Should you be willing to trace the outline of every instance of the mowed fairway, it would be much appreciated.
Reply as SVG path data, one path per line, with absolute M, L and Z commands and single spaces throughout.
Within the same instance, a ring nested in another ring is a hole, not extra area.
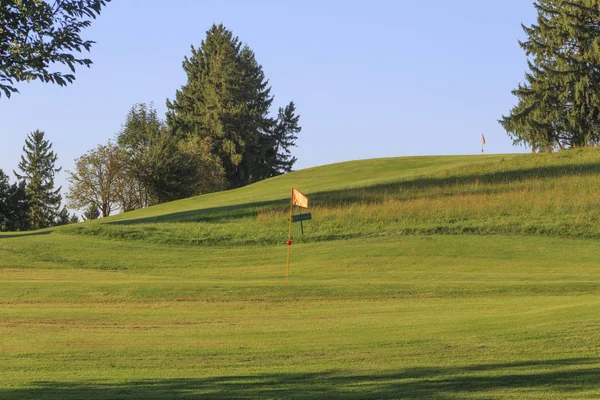
M 598 213 L 576 219 L 577 215 L 596 207 L 598 151 L 571 158 L 524 156 L 525 165 L 509 163 L 499 155 L 481 167 L 481 158 L 461 159 L 460 164 L 449 166 L 450 157 L 425 171 L 431 178 L 407 170 L 381 173 L 382 181 L 402 184 L 369 190 L 369 184 L 379 184 L 375 171 L 364 185 L 354 187 L 342 178 L 330 179 L 329 188 L 314 186 L 312 198 L 322 198 L 321 213 L 331 224 L 319 223 L 318 203 L 304 238 L 294 243 L 290 282 L 285 283 L 285 239 L 279 231 L 259 230 L 260 223 L 285 225 L 285 197 L 294 181 L 294 174 L 236 191 L 201 197 L 120 216 L 133 221 L 131 225 L 93 223 L 25 235 L 0 235 L 0 398 L 318 398 L 436 398 L 440 399 L 547 398 L 596 398 L 600 396 L 600 245 L 597 239 Z M 196 223 L 215 227 L 209 241 L 199 231 L 187 231 L 193 239 L 185 240 L 185 228 Z M 414 213 L 419 204 L 423 213 L 402 219 L 382 212 L 393 205 L 400 216 L 404 207 Z M 526 212 L 508 198 L 530 191 Z M 476 203 L 485 200 L 484 209 L 502 208 L 488 219 Z M 552 208 L 555 191 L 571 195 Z M 439 199 L 447 199 L 448 213 L 440 213 Z M 314 183 L 327 177 L 326 166 L 315 176 Z M 297 173 L 309 184 L 310 170 Z M 342 213 L 349 207 L 356 207 L 354 216 Z M 147 230 L 154 232 L 149 236 L 131 234 Z M 529 231 L 532 226 L 545 226 L 544 231 Z M 216 210 L 219 195 L 225 208 Z M 265 201 L 257 210 L 248 206 Z M 379 225 L 370 225 L 372 214 Z

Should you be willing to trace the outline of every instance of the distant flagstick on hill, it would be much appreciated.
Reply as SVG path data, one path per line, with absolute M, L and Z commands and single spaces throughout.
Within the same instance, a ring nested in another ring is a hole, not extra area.
M 483 132 L 481 136 L 482 146 L 482 153 L 484 153 L 484 147 L 486 143 L 486 140 L 484 135 Z

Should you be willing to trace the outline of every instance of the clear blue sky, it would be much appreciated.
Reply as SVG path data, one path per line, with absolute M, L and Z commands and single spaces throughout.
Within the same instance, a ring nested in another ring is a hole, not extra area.
M 0 99 L 0 168 L 11 175 L 17 164 L 26 135 L 36 129 L 45 131 L 59 157 L 59 165 L 71 170 L 75 158 L 100 143 L 105 143 L 118 132 L 127 112 L 136 103 L 153 102 L 162 115 L 166 110 L 165 103 L 186 80 L 180 64 L 192 45 L 199 46 L 211 24 L 222 22 L 254 50 L 272 86 L 276 106 L 281 106 L 292 100 L 296 102 L 303 127 L 295 154 L 299 159 L 296 169 L 348 160 L 390 156 L 480 153 L 480 134 L 485 133 L 488 153 L 519 152 L 496 121 L 516 103 L 510 92 L 523 79 L 526 66 L 525 56 L 516 41 L 524 37 L 520 25 L 533 23 L 535 16 L 532 1 L 510 0 L 355 1 L 161 0 L 113 0 L 83 36 L 97 42 L 90 55 L 94 63 L 91 69 L 78 68 L 76 83 L 65 88 L 37 82 L 19 85 L 20 94 Z M 62 171 L 56 181 L 66 186 Z

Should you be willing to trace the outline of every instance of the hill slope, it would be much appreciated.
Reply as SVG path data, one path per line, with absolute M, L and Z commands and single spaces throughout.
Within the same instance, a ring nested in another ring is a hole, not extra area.
M 300 236 L 294 231 L 296 240 L 307 242 L 371 236 L 388 236 L 412 234 L 526 234 L 600 238 L 600 213 L 596 201 L 600 193 L 600 151 L 588 150 L 546 155 L 521 155 L 461 157 L 420 157 L 356 161 L 300 171 L 239 189 L 192 198 L 120 215 L 94 223 L 77 225 L 66 229 L 64 233 L 92 235 L 110 238 L 144 240 L 162 244 L 225 245 L 252 243 L 272 244 L 281 243 L 287 236 L 287 210 L 292 185 L 309 195 L 314 219 L 306 225 L 306 235 Z
M 588 150 L 546 155 L 408 158 L 351 162 L 300 171 L 241 189 L 183 200 L 94 222 L 25 234 L 0 234 L 0 398 L 190 399 L 194 398 L 361 399 L 369 398 L 516 399 L 599 398 L 600 280 L 598 240 L 598 212 L 600 151 Z M 315 219 L 305 224 L 305 237 L 295 230 L 290 282 L 285 281 L 287 205 L 291 185 L 309 193 Z
M 276 201 L 289 198 L 291 186 L 299 187 L 308 194 L 320 193 L 343 189 L 369 187 L 383 183 L 406 180 L 437 173 L 464 165 L 474 165 L 519 156 L 511 155 L 509 156 L 488 156 L 482 157 L 458 156 L 407 157 L 351 161 L 306 169 L 260 182 L 243 188 L 190 198 L 111 217 L 109 220 L 137 219 L 157 217 L 158 221 L 173 221 L 186 219 L 177 214 L 192 211 L 210 210 L 223 207 Z

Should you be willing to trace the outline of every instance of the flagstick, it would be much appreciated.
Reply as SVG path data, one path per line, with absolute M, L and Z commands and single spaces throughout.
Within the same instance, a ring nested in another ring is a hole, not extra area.
M 289 276 L 290 254 L 291 256 L 291 233 L 292 221 L 293 207 L 292 200 L 290 200 L 290 208 L 289 219 L 288 240 L 287 244 L 288 246 L 287 258 L 286 269 L 286 282 L 288 282 Z
M 484 147 L 486 143 L 485 138 L 483 132 L 482 135 L 482 154 L 484 154 Z

